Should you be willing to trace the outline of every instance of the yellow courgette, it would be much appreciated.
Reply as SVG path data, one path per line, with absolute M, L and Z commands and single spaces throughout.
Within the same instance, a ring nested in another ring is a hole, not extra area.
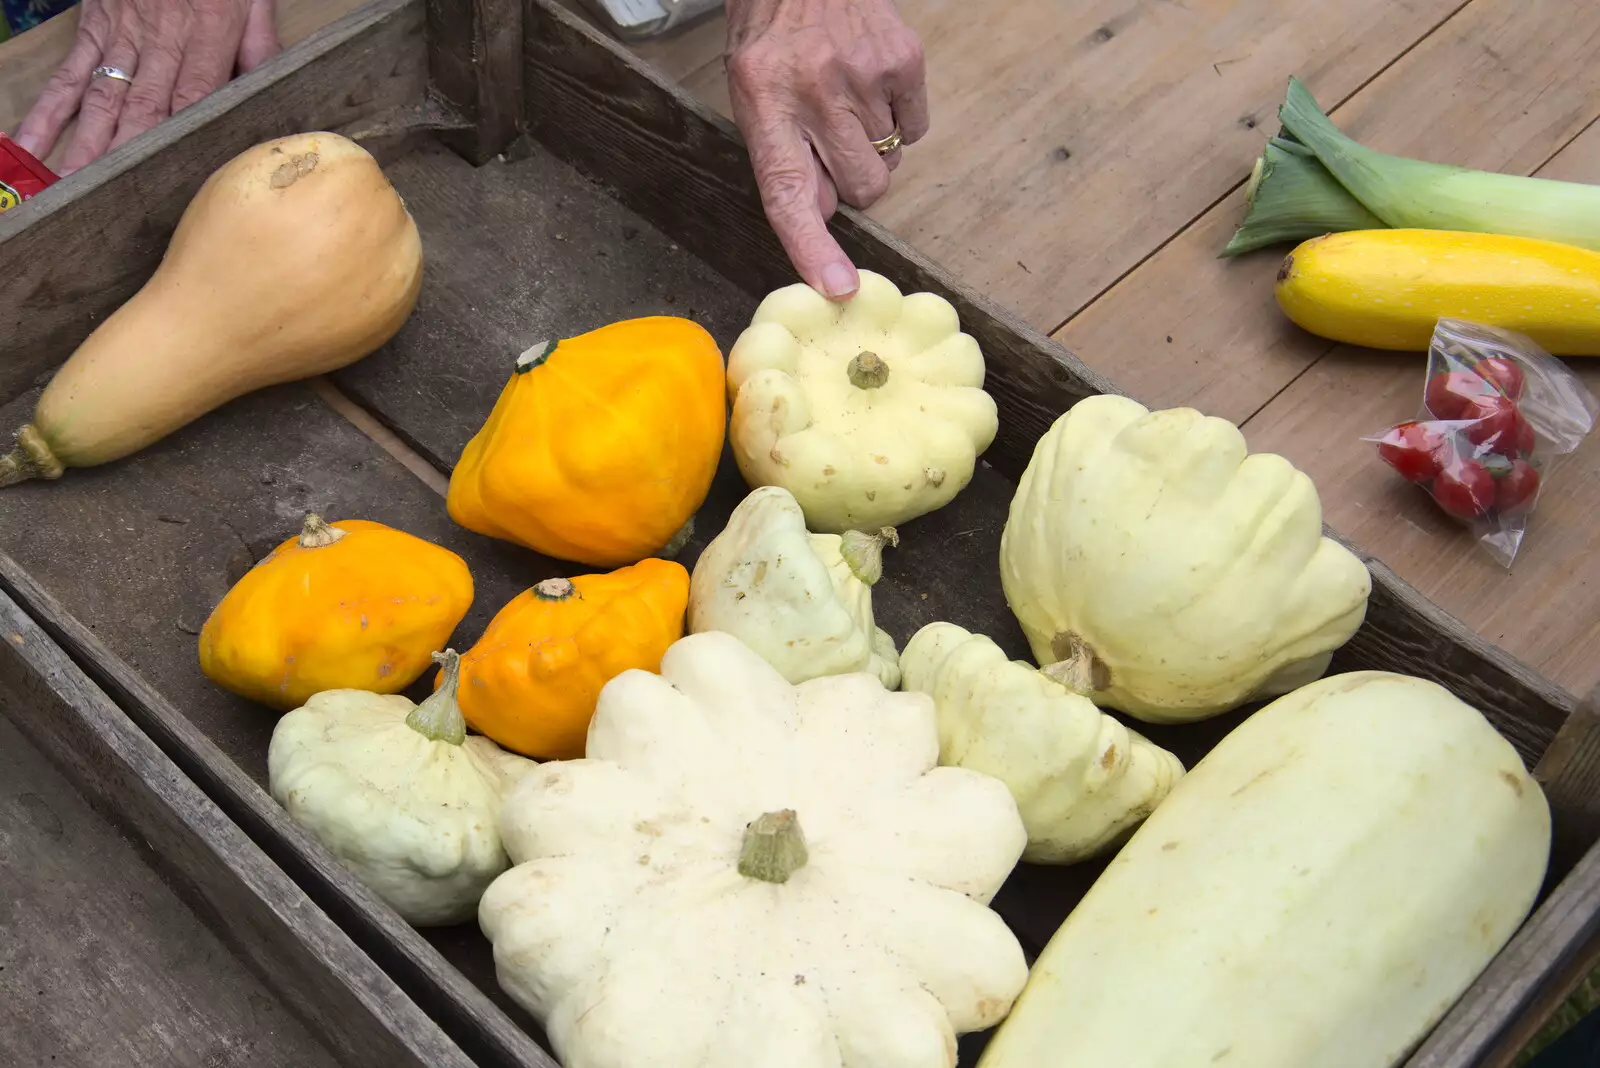
M 1388 350 L 1425 351 L 1439 318 L 1457 318 L 1525 333 L 1555 355 L 1600 355 L 1600 253 L 1549 241 L 1499 235 L 1414 229 L 1384 229 L 1335 233 L 1305 241 L 1287 256 L 1278 275 L 1275 291 L 1279 306 L 1292 321 L 1310 332 L 1335 341 Z

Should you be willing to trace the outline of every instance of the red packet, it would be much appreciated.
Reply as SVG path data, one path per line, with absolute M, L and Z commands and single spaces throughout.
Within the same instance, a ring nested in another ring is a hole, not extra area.
M 17 206 L 56 182 L 60 179 L 42 163 L 4 134 L 0 132 L 0 212 Z

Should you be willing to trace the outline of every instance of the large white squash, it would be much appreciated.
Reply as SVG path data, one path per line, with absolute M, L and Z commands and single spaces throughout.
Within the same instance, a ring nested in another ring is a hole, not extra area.
M 707 632 L 682 638 L 664 654 L 660 676 L 635 669 L 613 678 L 603 690 L 588 735 L 585 759 L 542 764 L 507 797 L 500 829 L 515 865 L 488 888 L 480 904 L 480 925 L 492 944 L 501 987 L 542 1021 L 564 1066 L 575 1068 L 953 1068 L 956 1034 L 990 1027 L 1003 1017 L 1028 976 L 1021 945 L 987 904 L 1016 863 L 1026 838 L 1015 804 L 1003 783 L 975 772 L 938 766 L 933 704 L 926 694 L 894 694 L 868 673 L 824 677 L 793 686 L 753 651 L 728 634 Z
M 1010 660 L 996 642 L 946 621 L 924 625 L 908 643 L 899 661 L 905 690 L 930 693 L 938 713 L 942 763 L 991 774 L 1011 787 L 1029 836 L 1023 859 L 1035 863 L 1074 863 L 1097 855 L 1119 844 L 1162 800 L 1185 771 L 1178 759 L 1027 663 Z
M 1280 698 L 1237 727 L 1184 777 L 1113 861 L 1038 958 L 1027 988 L 979 1063 L 984 1068 L 1392 1068 L 1429 1031 L 1512 935 L 1534 903 L 1547 864 L 1551 830 L 1548 803 L 1512 747 L 1478 712 L 1432 682 L 1380 671 L 1334 675 Z
M 740 471 L 750 486 L 781 485 L 797 498 L 812 532 L 829 533 L 894 526 L 944 506 L 971 481 L 977 457 L 990 446 L 998 428 L 996 403 L 982 388 L 986 365 L 976 340 L 961 330 L 956 309 L 934 293 L 903 294 L 888 278 L 861 270 L 859 292 L 848 303 L 831 302 L 803 283 L 769 293 L 729 353 L 727 379 L 733 402 L 728 436 Z
M 1077 693 L 1150 723 L 1202 720 L 1253 700 L 1279 696 L 1324 674 L 1336 649 L 1356 633 L 1365 616 L 1371 578 L 1359 557 L 1323 535 L 1320 501 L 1310 478 L 1275 453 L 1250 454 L 1236 426 L 1186 407 L 1152 412 L 1126 397 L 1106 395 L 1084 399 L 1059 418 L 1039 441 L 1010 507 L 999 554 L 1002 586 L 1041 667 Z

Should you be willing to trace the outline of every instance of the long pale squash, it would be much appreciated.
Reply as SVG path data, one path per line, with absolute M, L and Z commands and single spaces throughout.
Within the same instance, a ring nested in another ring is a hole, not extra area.
M 1476 711 L 1433 682 L 1381 671 L 1327 677 L 1278 699 L 1239 726 L 1184 777 L 1115 859 L 1039 956 L 1024 993 L 979 1062 L 985 1068 L 1392 1068 L 1429 1031 L 1516 930 L 1535 900 L 1549 858 L 1550 816 L 1545 798 L 1509 743 Z
M 147 283 L 89 336 L 55 375 L 38 400 L 32 421 L 17 433 L 17 447 L 0 458 L 0 487 L 34 478 L 58 478 L 68 468 L 101 465 L 134 453 L 236 397 L 261 388 L 336 370 L 372 352 L 396 333 L 415 305 L 422 281 L 422 251 L 417 227 L 371 154 L 337 134 L 314 132 L 276 139 L 249 148 L 212 174 L 186 208 L 160 265 Z

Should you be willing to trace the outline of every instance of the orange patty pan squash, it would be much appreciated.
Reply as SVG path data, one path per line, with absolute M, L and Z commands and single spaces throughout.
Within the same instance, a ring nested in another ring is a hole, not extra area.
M 308 515 L 301 533 L 277 546 L 230 589 L 203 625 L 199 639 L 199 663 L 206 677 L 231 692 L 284 712 L 300 707 L 315 693 L 346 688 L 382 694 L 398 693 L 432 667 L 432 652 L 443 648 L 474 600 L 474 584 L 466 563 L 454 552 L 405 532 L 373 521 L 349 520 L 329 524 L 316 515 Z
M 464 448 L 449 483 L 447 507 L 454 521 L 468 529 L 525 546 L 550 557 L 612 569 L 653 556 L 672 556 L 687 538 L 693 516 L 706 497 L 719 462 L 726 431 L 724 363 L 716 341 L 700 325 L 679 317 L 653 316 L 615 323 L 571 339 L 536 345 L 521 355 L 485 424 Z
M 458 701 L 469 726 L 509 750 L 538 759 L 574 759 L 584 755 L 589 723 L 605 682 L 631 668 L 656 672 L 666 648 L 683 636 L 690 581 L 689 572 L 677 562 L 650 558 L 609 573 L 545 580 L 513 599 L 494 617 L 479 642 L 460 658 Z

